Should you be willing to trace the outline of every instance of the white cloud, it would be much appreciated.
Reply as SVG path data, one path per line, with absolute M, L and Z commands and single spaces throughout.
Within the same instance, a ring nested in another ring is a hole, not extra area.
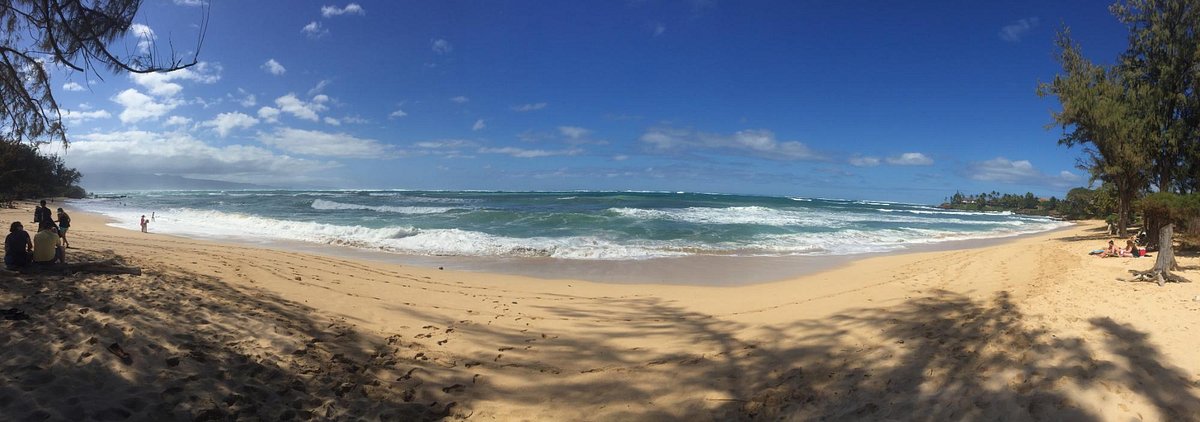
M 779 141 L 772 132 L 764 129 L 744 130 L 728 135 L 714 134 L 683 129 L 663 128 L 651 128 L 638 139 L 648 145 L 654 150 L 662 152 L 700 150 L 722 150 L 738 152 L 743 154 L 778 160 L 814 160 L 822 158 L 803 143 L 798 141 Z
M 1039 19 L 1036 17 L 1031 17 L 1018 20 L 1001 28 L 999 35 L 1002 40 L 1010 42 L 1018 42 L 1031 30 L 1039 25 Z
M 453 47 L 451 43 L 444 39 L 435 39 L 431 41 L 431 47 L 432 51 L 438 54 L 447 54 L 453 51 Z
M 321 23 L 313 21 L 306 25 L 302 28 L 301 32 L 310 38 L 320 38 L 325 36 L 329 34 L 328 30 L 322 27 Z
M 278 76 L 282 75 L 286 72 L 286 68 L 274 59 L 270 57 L 270 59 L 260 66 L 260 68 L 269 73 Z
M 316 178 L 315 173 L 338 166 L 337 162 L 323 162 L 278 155 L 262 147 L 239 145 L 214 147 L 181 131 L 170 132 L 122 131 L 107 133 L 93 133 L 76 136 L 70 146 L 70 153 L 63 155 L 69 166 L 74 167 L 85 173 L 166 174 L 221 180 L 263 183 L 280 182 L 289 183 Z
M 356 115 L 346 116 L 340 119 L 341 123 L 352 124 L 364 124 L 369 123 L 369 120 Z
M 134 23 L 129 26 L 128 33 L 138 39 L 137 45 L 140 53 L 145 54 L 150 53 L 151 49 L 153 48 L 156 35 L 150 27 L 144 24 Z
M 222 69 L 219 65 L 202 62 L 195 66 L 166 73 L 130 74 L 130 79 L 135 83 L 145 88 L 150 94 L 161 97 L 169 97 L 177 95 L 182 91 L 183 87 L 173 81 L 188 81 L 207 84 L 211 84 L 220 80 L 220 73 Z
M 994 159 L 976 163 L 971 170 L 970 178 L 985 181 L 996 181 L 1012 183 L 1038 178 L 1043 175 L 1027 160 L 1011 161 L 1003 157 L 998 157 Z
M 617 161 L 624 161 L 629 159 L 630 157 L 627 155 L 616 155 L 612 157 L 612 160 Z
M 171 116 L 164 121 L 163 126 L 186 126 L 192 123 L 192 119 L 186 117 L 180 116 Z
M 561 134 L 566 137 L 571 139 L 576 140 L 580 139 L 588 135 L 591 131 L 587 129 L 581 127 L 571 126 L 559 126 L 558 129 Z
M 485 121 L 483 119 L 479 119 L 475 121 L 475 122 L 472 126 L 472 130 L 475 131 L 479 131 L 485 129 L 486 127 Z
M 1066 183 L 1075 183 L 1081 181 L 1082 177 L 1080 176 L 1065 170 L 1061 170 L 1058 176 L 1059 179 Z
M 514 147 L 502 147 L 498 148 L 480 148 L 477 152 L 487 154 L 498 154 L 507 155 L 518 158 L 537 158 L 553 156 L 571 156 L 580 154 L 584 150 L 576 148 L 561 150 L 526 149 Z
M 322 93 L 325 88 L 332 82 L 328 79 L 324 79 L 320 81 L 316 85 L 307 92 L 307 95 L 312 96 Z
M 238 93 L 244 96 L 237 100 L 239 104 L 244 107 L 254 107 L 257 103 L 257 99 L 255 95 L 247 92 L 239 87 Z
M 393 158 L 399 153 L 391 146 L 372 139 L 358 138 L 348 134 L 296 129 L 292 128 L 278 128 L 272 133 L 259 132 L 258 137 L 259 141 L 288 152 L 297 154 L 330 157 L 359 158 Z
M 335 126 L 339 126 L 341 125 L 341 121 L 335 118 L 331 117 L 325 117 L 324 116 L 323 121 L 327 124 Z
M 206 0 L 174 0 L 174 4 L 184 6 L 189 6 L 193 7 L 198 6 L 202 6 L 206 4 Z
M 934 161 L 924 154 L 916 152 L 911 152 L 909 153 L 903 153 L 897 156 L 888 157 L 886 160 L 889 164 L 895 165 L 912 166 L 925 166 L 932 165 Z
M 848 161 L 852 165 L 858 167 L 872 167 L 877 166 L 881 163 L 881 159 L 877 157 L 867 156 L 858 156 L 850 158 Z
M 468 102 L 469 102 L 469 98 L 464 96 L 455 96 L 457 97 L 450 98 L 450 101 L 460 104 L 464 104 Z
M 180 102 L 168 99 L 164 102 L 158 102 L 154 98 L 141 93 L 135 89 L 130 88 L 123 91 L 112 98 L 113 101 L 124 107 L 124 110 L 120 113 L 119 117 L 122 123 L 135 123 L 144 120 L 153 120 L 166 114 L 178 106 Z
M 522 112 L 534 111 L 544 109 L 548 104 L 544 102 L 536 103 L 525 104 L 513 106 L 511 108 L 513 111 Z
M 274 123 L 278 121 L 278 118 L 281 112 L 279 109 L 267 106 L 262 106 L 257 112 L 258 117 L 269 123 Z
M 275 103 L 279 110 L 292 115 L 298 118 L 313 121 L 319 121 L 319 117 L 318 113 L 324 111 L 328 108 L 324 103 L 328 102 L 328 96 L 322 95 L 318 95 L 313 97 L 312 101 L 306 102 L 295 96 L 295 94 L 290 93 L 276 99 Z
M 1018 184 L 1039 185 L 1046 185 L 1060 187 L 1068 186 L 1081 180 L 1081 177 L 1068 171 L 1061 171 L 1056 175 L 1046 174 L 1040 171 L 1028 160 L 1011 161 L 1003 157 L 998 157 L 993 159 L 974 163 L 967 169 L 968 177 L 975 180 Z
M 407 113 L 405 112 L 401 109 L 398 109 L 389 114 L 389 118 L 399 118 L 407 116 Z
M 454 139 L 448 139 L 446 140 L 424 141 L 415 143 L 414 146 L 423 149 L 445 149 L 468 148 L 477 146 L 478 144 L 474 141 Z
M 62 88 L 67 91 L 73 91 L 77 92 L 86 90 L 83 86 L 75 82 L 69 82 L 64 84 Z
M 103 119 L 107 119 L 112 117 L 110 113 L 105 110 L 85 111 L 79 112 L 81 111 L 62 110 L 62 120 L 70 124 L 80 123 L 91 120 Z
M 203 123 L 203 126 L 214 128 L 220 137 L 226 137 L 232 130 L 240 128 L 249 128 L 258 124 L 259 120 L 243 113 L 237 112 L 220 113 L 213 119 Z
M 365 15 L 365 9 L 356 3 L 350 3 L 344 7 L 340 8 L 336 6 L 323 6 L 321 9 L 322 16 L 326 18 L 343 15 Z

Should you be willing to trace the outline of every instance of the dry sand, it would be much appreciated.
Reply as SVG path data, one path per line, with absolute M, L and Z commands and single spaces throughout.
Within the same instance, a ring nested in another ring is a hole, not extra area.
M 17 308 L 30 318 L 0 322 L 0 419 L 131 420 L 200 419 L 286 420 L 291 419 L 652 420 L 1200 420 L 1200 283 L 1157 285 L 1115 281 L 1131 268 L 1148 269 L 1150 259 L 1090 257 L 1086 252 L 1105 243 L 1096 223 L 982 248 L 871 257 L 828 271 L 779 282 L 733 287 L 604 284 L 419 268 L 187 239 L 106 227 L 102 218 L 75 211 L 68 261 L 119 259 L 144 271 L 139 275 L 1 273 L 0 309 Z M 0 224 L 31 220 L 32 203 L 0 212 Z M 1200 258 L 1184 253 L 1185 276 L 1200 282 Z M 132 356 L 127 363 L 105 349 L 115 341 Z

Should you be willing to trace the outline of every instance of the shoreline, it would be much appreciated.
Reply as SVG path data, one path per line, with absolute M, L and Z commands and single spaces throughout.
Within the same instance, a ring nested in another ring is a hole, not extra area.
M 429 268 L 442 268 L 480 273 L 492 273 L 529 277 L 546 280 L 573 279 L 616 284 L 653 284 L 707 286 L 740 286 L 776 282 L 821 273 L 858 261 L 876 257 L 938 251 L 981 248 L 1030 237 L 1069 229 L 1078 223 L 1066 222 L 1070 225 L 1045 231 L 996 237 L 910 244 L 890 251 L 842 255 L 742 256 L 697 255 L 693 256 L 613 260 L 589 260 L 558 258 L 413 255 L 374 249 L 291 240 L 207 237 L 164 233 L 160 235 L 189 239 L 316 254 L 334 258 L 346 258 L 388 264 L 411 265 Z M 88 214 L 104 220 L 109 227 L 136 232 L 140 230 L 115 226 L 116 220 L 101 214 L 83 211 L 64 201 L 74 211 Z
M 884 255 L 858 260 L 821 272 L 774 282 L 729 286 L 596 283 L 573 278 L 549 280 L 502 274 L 447 270 L 143 233 L 106 226 L 99 216 L 74 212 L 68 262 L 115 260 L 141 269 L 141 275 L 90 273 L 0 274 L 0 309 L 16 309 L 28 318 L 0 320 L 0 398 L 0 413 L 19 419 L 195 419 L 200 418 L 469 420 L 701 420 L 814 419 L 907 420 L 919 415 L 936 420 L 1196 420 L 1200 412 L 1200 367 L 1199 284 L 1122 283 L 1112 280 L 1154 263 L 1144 258 L 1095 258 L 1086 254 L 1107 238 L 1094 222 L 975 248 Z M 17 210 L 0 210 L 0 222 L 29 219 L 33 205 L 22 203 Z M 1200 257 L 1184 255 L 1182 275 L 1200 281 Z M 117 343 L 133 357 L 124 362 L 105 348 Z

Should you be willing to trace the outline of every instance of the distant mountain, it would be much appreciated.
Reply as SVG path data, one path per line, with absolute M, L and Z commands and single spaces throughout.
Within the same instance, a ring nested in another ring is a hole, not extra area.
M 273 187 L 262 185 L 190 178 L 170 175 L 109 173 L 84 173 L 80 185 L 90 192 L 134 190 L 234 190 L 257 189 L 273 189 Z

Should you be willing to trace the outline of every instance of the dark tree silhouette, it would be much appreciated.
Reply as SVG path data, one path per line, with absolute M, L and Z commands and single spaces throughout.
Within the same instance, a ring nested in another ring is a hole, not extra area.
M 68 145 L 66 133 L 61 121 L 61 114 L 51 88 L 47 65 L 61 66 L 74 71 L 96 74 L 100 68 L 115 72 L 150 73 L 183 69 L 198 64 L 198 56 L 207 25 L 207 6 L 203 9 L 196 46 L 188 59 L 176 57 L 173 47 L 166 58 L 160 57 L 151 39 L 149 47 L 136 53 L 116 53 L 111 46 L 131 29 L 134 18 L 142 2 L 138 0 L 1 0 L 0 5 L 0 134 L 0 141 L 13 143 L 55 141 Z

